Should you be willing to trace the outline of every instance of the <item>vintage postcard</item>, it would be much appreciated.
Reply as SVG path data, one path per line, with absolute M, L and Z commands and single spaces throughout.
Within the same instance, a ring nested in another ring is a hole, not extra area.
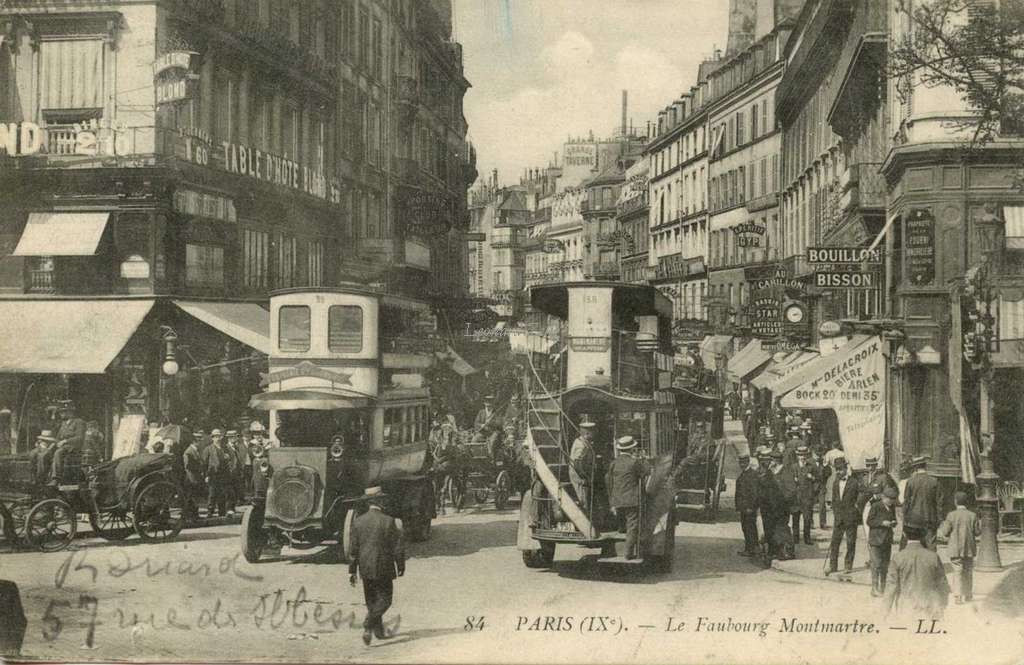
M 1024 4 L 1021 0 L 0 0 L 0 662 L 637 663 L 1008 664 L 1024 663 Z

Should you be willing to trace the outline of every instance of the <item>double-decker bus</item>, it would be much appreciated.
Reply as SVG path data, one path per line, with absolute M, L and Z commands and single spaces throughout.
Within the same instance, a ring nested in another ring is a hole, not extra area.
M 429 393 L 422 373 L 434 360 L 432 341 L 418 333 L 420 320 L 429 315 L 428 305 L 411 299 L 382 294 L 360 285 L 331 288 L 288 289 L 273 293 L 270 300 L 271 348 L 264 392 L 251 397 L 250 407 L 269 412 L 270 442 L 254 462 L 254 506 L 243 516 L 242 551 L 248 561 L 257 561 L 265 550 L 285 545 L 302 549 L 336 539 L 343 559 L 347 559 L 350 527 L 365 488 L 380 485 L 389 499 L 389 512 L 402 520 L 407 537 L 413 540 L 427 539 L 435 512 L 434 496 L 428 475 Z
M 676 478 L 682 451 L 680 432 L 697 399 L 702 410 L 718 400 L 673 386 L 674 354 L 671 337 L 672 302 L 652 286 L 601 282 L 577 282 L 535 286 L 529 291 L 532 309 L 560 320 L 560 338 L 552 353 L 527 353 L 528 430 L 525 444 L 533 465 L 533 484 L 522 501 L 517 542 L 527 567 L 550 567 L 558 544 L 600 548 L 609 557 L 616 542 L 626 538 L 608 504 L 605 472 L 615 455 L 614 441 L 629 434 L 639 443 L 639 454 L 647 459 L 650 473 L 640 485 L 640 559 L 662 570 L 671 569 L 674 547 Z M 571 449 L 584 421 L 592 421 L 596 463 L 592 469 L 574 469 L 589 488 L 582 502 L 572 483 Z

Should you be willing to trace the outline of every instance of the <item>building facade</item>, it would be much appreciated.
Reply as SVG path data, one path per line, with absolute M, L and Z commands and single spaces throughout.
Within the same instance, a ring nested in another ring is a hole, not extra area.
M 92 358 L 33 359 L 15 345 L 0 353 L 4 403 L 16 408 L 21 447 L 44 420 L 40 410 L 49 399 L 77 398 L 83 416 L 102 421 L 115 445 L 140 420 L 223 424 L 245 410 L 245 398 L 229 404 L 212 399 L 226 382 L 244 386 L 236 393 L 256 392 L 270 327 L 264 305 L 271 289 L 330 285 L 354 280 L 439 303 L 441 294 L 464 293 L 466 281 L 466 187 L 477 177 L 461 108 L 466 87 L 459 47 L 451 38 L 450 8 L 443 2 L 195 1 L 9 2 L 0 11 L 0 112 L 9 139 L 3 142 L 0 284 L 6 319 L 31 325 L 52 311 L 49 341 L 73 348 L 91 326 L 114 325 Z M 180 372 L 169 374 L 164 360 L 176 347 Z

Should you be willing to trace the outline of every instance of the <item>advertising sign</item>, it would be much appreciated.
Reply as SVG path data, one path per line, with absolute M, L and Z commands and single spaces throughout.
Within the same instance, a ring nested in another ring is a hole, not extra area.
M 882 265 L 882 250 L 857 247 L 808 247 L 807 252 L 808 263 L 829 265 L 840 264 L 866 264 Z
M 597 162 L 597 146 L 593 144 L 566 144 L 564 147 L 564 166 L 586 166 L 592 168 L 596 168 Z
M 833 354 L 823 357 L 807 366 L 808 377 L 806 381 L 786 394 L 781 401 L 782 406 L 787 408 L 832 409 L 837 417 L 842 445 L 848 460 L 854 469 L 863 468 L 865 458 L 882 456 L 885 423 L 884 412 L 886 397 L 885 364 L 879 337 L 866 337 Z
M 911 285 L 920 286 L 931 284 L 935 277 L 935 242 L 934 219 L 930 211 L 923 209 L 912 210 L 905 223 L 905 242 L 904 251 L 906 255 L 907 278 Z
M 758 248 L 762 246 L 762 239 L 766 232 L 766 226 L 752 221 L 748 221 L 732 227 L 736 240 L 737 246 L 743 248 Z
M 191 97 L 191 88 L 198 76 L 190 71 L 191 65 L 191 58 L 195 53 L 188 51 L 172 51 L 157 57 L 153 64 L 153 71 L 157 105 L 185 100 Z

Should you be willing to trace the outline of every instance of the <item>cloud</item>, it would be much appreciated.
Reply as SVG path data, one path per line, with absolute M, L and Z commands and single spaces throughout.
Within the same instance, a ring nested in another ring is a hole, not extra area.
M 555 42 L 545 47 L 541 54 L 541 60 L 545 67 L 544 71 L 549 76 L 557 80 L 573 80 L 578 73 L 592 68 L 595 51 L 594 46 L 588 38 L 579 32 L 575 31 L 567 31 Z

